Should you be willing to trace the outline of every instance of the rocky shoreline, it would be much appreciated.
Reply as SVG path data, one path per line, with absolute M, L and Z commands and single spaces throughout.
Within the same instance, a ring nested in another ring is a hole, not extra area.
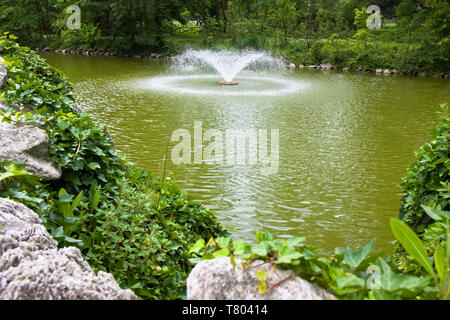
M 144 55 L 132 54 L 118 54 L 108 49 L 102 50 L 104 49 L 80 49 L 82 48 L 76 49 L 52 49 L 48 47 L 43 48 L 35 48 L 34 50 L 37 52 L 51 52 L 61 54 L 81 55 L 88 56 L 93 56 L 116 57 L 128 57 L 137 59 L 158 60 L 165 60 L 170 58 L 166 55 L 156 53 L 152 53 L 148 56 Z
M 424 73 L 418 73 L 412 74 L 408 72 L 402 72 L 396 69 L 383 69 L 363 68 L 362 64 L 358 68 L 354 69 L 349 67 L 345 67 L 341 69 L 336 68 L 330 63 L 323 64 L 305 65 L 301 64 L 297 66 L 296 64 L 292 63 L 289 66 L 290 69 L 297 69 L 295 68 L 304 69 L 329 71 L 331 70 L 348 72 L 357 72 L 374 73 L 378 75 L 404 75 L 409 76 L 430 77 L 439 78 L 450 79 L 450 74 L 442 74 L 428 75 Z

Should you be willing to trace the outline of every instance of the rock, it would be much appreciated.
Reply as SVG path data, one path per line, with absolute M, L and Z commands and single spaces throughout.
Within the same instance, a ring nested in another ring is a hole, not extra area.
M 267 284 L 268 288 L 273 284 L 292 276 L 292 271 L 286 271 L 278 269 L 273 269 L 267 264 L 259 268 L 243 269 L 241 260 L 236 259 L 236 269 L 231 264 L 229 258 L 224 257 L 211 260 L 204 260 L 197 264 L 190 274 L 187 280 L 187 299 L 190 300 L 334 300 L 336 299 L 333 295 L 318 287 L 299 277 L 295 277 L 282 283 L 271 290 L 263 294 L 258 293 L 258 282 L 254 272 L 260 269 L 265 269 L 268 275 Z M 260 264 L 262 261 L 255 261 L 253 265 Z
M 343 70 L 345 72 L 349 72 L 350 70 L 350 68 L 348 67 L 344 67 Z
M 1 56 L 0 58 L 0 88 L 1 88 L 5 85 L 7 78 L 8 70 L 6 64 L 5 65 L 4 60 Z
M 49 52 L 51 49 L 48 47 L 46 47 L 42 50 L 45 52 Z
M 57 243 L 50 235 L 42 224 L 37 214 L 22 204 L 6 199 L 0 198 L 0 258 L 2 262 L 0 265 L 0 272 L 10 266 L 2 257 L 8 250 L 17 248 L 22 242 L 22 245 L 31 251 L 36 250 L 45 250 L 57 248 Z
M 321 64 L 320 67 L 321 69 L 326 70 L 333 70 L 334 67 L 329 63 L 325 64 Z
M 49 144 L 49 138 L 43 130 L 31 125 L 0 123 L 0 157 L 8 161 L 22 161 L 27 165 L 23 168 L 33 174 L 40 176 L 45 180 L 56 180 L 61 178 L 61 169 L 57 167 L 50 162 L 43 159 L 48 152 Z M 3 84 L 7 74 L 7 69 L 5 65 L 0 62 L 0 84 Z M 0 109 L 6 110 L 9 107 L 0 103 Z
M 397 74 L 400 72 L 396 69 L 393 69 L 392 72 L 393 74 Z
M 311 65 L 310 64 L 309 69 L 315 69 L 318 67 L 315 65 Z
M 392 72 L 388 69 L 385 69 L 383 73 L 383 74 L 388 75 L 392 74 L 390 73 Z
M 304 69 L 305 67 L 305 65 L 301 64 L 299 66 L 300 69 Z
M 45 180 L 57 180 L 61 178 L 61 169 L 57 167 L 52 163 L 44 159 L 44 156 L 48 153 L 49 143 L 49 139 L 45 131 L 32 125 L 0 123 L 0 153 L 0 157 L 8 161 L 21 161 L 27 165 L 23 168 L 33 174 L 41 177 Z
M 143 58 L 139 55 L 134 55 L 134 58 L 136 59 L 140 59 Z
M 160 57 L 160 55 L 156 53 L 153 53 L 150 55 L 151 59 L 159 59 Z
M 67 53 L 67 49 L 63 49 L 61 52 L 62 54 L 66 54 Z
M 290 69 L 295 69 L 296 67 L 297 66 L 293 63 L 292 62 L 289 66 Z
M 376 69 L 376 73 L 378 74 L 382 74 L 383 73 L 383 69 Z
M 74 104 L 74 111 L 81 115 L 83 115 L 85 113 L 81 106 L 76 102 Z
M 135 300 L 136 296 L 129 290 L 122 290 L 111 275 L 100 271 L 97 276 L 82 257 L 79 249 L 72 247 L 58 249 L 57 244 L 44 227 L 36 213 L 21 204 L 5 199 L 0 198 L 0 299 L 5 300 L 102 300 L 108 299 Z
M 359 67 L 358 65 L 357 71 L 360 72 L 363 70 L 363 66 L 361 64 Z

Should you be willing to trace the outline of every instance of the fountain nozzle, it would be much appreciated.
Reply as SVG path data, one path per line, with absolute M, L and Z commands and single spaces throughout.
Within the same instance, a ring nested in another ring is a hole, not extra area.
M 230 81 L 232 82 L 222 81 L 218 83 L 221 85 L 225 85 L 229 86 L 238 85 L 238 82 Z

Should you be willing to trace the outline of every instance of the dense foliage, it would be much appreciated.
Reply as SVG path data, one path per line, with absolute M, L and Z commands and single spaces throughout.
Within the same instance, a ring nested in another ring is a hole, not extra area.
M 403 180 L 401 186 L 405 194 L 400 211 L 400 218 L 406 222 L 418 232 L 423 232 L 425 227 L 434 221 L 424 211 L 421 206 L 422 204 L 443 210 L 450 210 L 450 173 L 450 144 L 449 140 L 450 136 L 450 117 L 448 113 L 448 105 L 442 106 L 444 112 L 441 116 L 441 123 L 433 130 L 433 139 L 421 147 L 416 153 L 417 160 L 408 168 L 406 177 Z
M 314 64 L 328 61 L 338 67 L 391 68 L 412 73 L 435 73 L 440 74 L 449 72 L 450 40 L 450 3 L 446 0 L 237 0 L 232 1 L 190 0 L 185 1 L 141 0 L 119 1 L 93 0 L 48 0 L 44 1 L 30 0 L 0 0 L 0 32 L 10 31 L 17 35 L 29 46 L 77 49 L 82 48 L 110 49 L 119 53 L 139 52 L 144 54 L 154 51 L 177 51 L 186 46 L 223 46 L 239 48 L 248 47 L 270 49 L 284 55 L 297 64 Z M 382 30 L 367 30 L 366 23 L 369 16 L 366 9 L 370 5 L 379 5 L 382 16 Z M 81 10 L 81 29 L 69 30 L 65 23 L 70 16 L 66 9 L 71 5 L 78 5 Z
M 191 268 L 189 249 L 197 240 L 228 234 L 208 210 L 186 196 L 168 179 L 160 179 L 146 172 L 139 171 L 117 155 L 104 128 L 96 126 L 92 118 L 86 114 L 81 115 L 74 111 L 74 100 L 71 94 L 71 88 L 65 77 L 28 48 L 21 47 L 8 37 L 1 37 L 0 42 L 0 53 L 9 67 L 9 74 L 6 86 L 0 92 L 0 98 L 16 108 L 1 112 L 2 121 L 15 122 L 24 122 L 43 127 L 50 138 L 49 158 L 62 168 L 62 179 L 50 182 L 43 182 L 24 171 L 21 164 L 0 161 L 0 197 L 7 197 L 25 204 L 37 212 L 52 235 L 61 246 L 76 245 L 95 271 L 102 270 L 112 273 L 121 286 L 130 288 L 143 299 L 181 299 L 185 293 L 185 281 Z

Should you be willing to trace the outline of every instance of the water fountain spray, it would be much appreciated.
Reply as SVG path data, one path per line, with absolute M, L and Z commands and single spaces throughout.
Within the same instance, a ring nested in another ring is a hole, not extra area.
M 188 50 L 177 58 L 180 65 L 188 63 L 193 64 L 206 64 L 212 67 L 220 74 L 223 79 L 219 84 L 229 86 L 236 85 L 239 83 L 233 80 L 241 71 L 257 61 L 268 56 L 262 52 L 245 51 L 243 52 L 220 51 L 202 50 L 198 51 L 196 50 Z

